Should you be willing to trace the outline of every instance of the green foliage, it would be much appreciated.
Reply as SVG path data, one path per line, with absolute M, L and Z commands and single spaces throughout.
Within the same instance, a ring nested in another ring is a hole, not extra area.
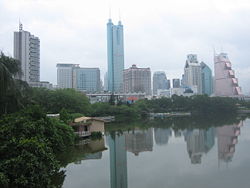
M 48 187 L 52 185 L 51 177 L 58 173 L 59 165 L 54 155 L 59 151 L 63 151 L 68 145 L 73 145 L 75 137 L 72 128 L 57 119 L 53 119 L 47 118 L 44 112 L 37 106 L 30 106 L 30 107 L 17 113 L 3 116 L 0 120 L 0 184 L 8 187 Z
M 138 115 L 136 109 L 132 107 L 130 107 L 126 105 L 121 105 L 117 106 L 111 105 L 108 103 L 96 103 L 92 105 L 92 112 L 91 116 L 115 116 L 118 121 L 132 120 L 138 117 Z
M 63 108 L 60 112 L 60 120 L 61 120 L 65 123 L 69 123 L 70 119 L 71 121 L 71 116 L 70 115 L 67 111 L 67 110 Z
M 150 100 L 140 100 L 135 103 L 134 106 L 139 114 L 147 113 L 149 112 L 160 113 L 176 111 L 174 112 L 182 111 L 180 112 L 187 111 L 192 112 L 192 114 L 203 115 L 214 115 L 219 113 L 220 114 L 231 114 L 236 113 L 237 109 L 237 105 L 238 100 L 236 99 L 224 97 L 209 97 L 206 95 L 195 95 L 191 97 L 187 97 L 174 95 L 172 98 L 162 98 Z
M 73 89 L 65 89 L 49 90 L 45 88 L 33 88 L 33 89 L 31 97 L 33 101 L 43 107 L 46 112 L 51 113 L 56 113 L 60 112 L 63 108 L 67 110 L 68 113 L 79 113 L 88 114 L 90 111 L 90 104 L 87 97 L 82 93 Z
M 12 113 L 24 108 L 25 105 L 29 103 L 28 93 L 30 93 L 30 89 L 26 82 L 20 81 L 22 80 L 15 79 L 15 75 L 16 76 L 20 77 L 21 73 L 20 62 L 10 57 L 6 56 L 2 53 L 0 55 L 0 116 L 3 114 Z
M 70 114 L 71 121 L 72 120 L 73 120 L 80 117 L 84 116 L 84 114 L 78 113 L 74 113 Z
M 176 117 L 150 120 L 148 119 L 142 119 L 130 122 L 116 122 L 110 123 L 105 126 L 105 131 L 110 132 L 119 131 L 123 132 L 124 131 L 128 131 L 133 130 L 138 128 L 141 129 L 147 129 L 152 127 L 157 128 L 170 128 L 175 130 L 194 129 L 207 129 L 213 127 L 217 127 L 227 125 L 237 124 L 245 118 L 240 118 L 236 116 L 238 115 L 228 115 L 220 116 L 218 113 L 217 117 L 215 114 L 212 119 L 211 116 L 198 116 L 180 117 Z
M 3 171 L 8 178 L 10 187 L 47 187 L 51 184 L 50 176 L 57 172 L 59 168 L 59 166 L 55 159 L 53 154 L 50 148 L 46 144 L 46 143 L 39 139 L 34 137 L 35 138 L 25 139 L 24 138 L 18 139 L 12 138 L 12 140 L 4 145 L 5 150 L 1 150 L 1 161 L 0 165 L 1 171 Z M 11 153 L 9 148 L 13 150 Z

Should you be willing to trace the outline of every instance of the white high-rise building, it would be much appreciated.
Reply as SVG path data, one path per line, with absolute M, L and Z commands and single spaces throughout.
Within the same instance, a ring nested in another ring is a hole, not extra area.
M 21 63 L 22 76 L 18 78 L 30 84 L 32 82 L 39 82 L 40 80 L 40 42 L 39 38 L 33 35 L 29 32 L 28 31 L 24 31 L 22 27 L 22 24 L 19 25 L 19 31 L 15 32 L 14 33 L 14 58 L 20 61 Z
M 202 83 L 201 70 L 201 66 L 197 59 L 197 55 L 193 54 L 189 54 L 188 56 L 187 54 L 187 58 L 184 70 L 184 86 L 187 87 L 192 88 L 197 88 L 197 94 L 201 94 L 202 92 Z
M 74 68 L 75 68 L 80 66 L 77 64 L 57 64 L 57 82 L 58 88 L 73 88 L 73 72 Z

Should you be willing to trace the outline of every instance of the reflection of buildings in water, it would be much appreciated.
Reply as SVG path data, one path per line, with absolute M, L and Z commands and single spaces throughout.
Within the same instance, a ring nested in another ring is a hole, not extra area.
M 154 128 L 154 133 L 155 143 L 158 145 L 164 145 L 168 143 L 169 137 L 171 137 L 172 133 L 171 129 L 168 129 L 164 128 L 166 129 L 160 128 Z
M 175 137 L 181 137 L 182 135 L 182 131 L 180 130 L 174 130 L 174 133 Z
M 238 137 L 240 133 L 240 128 L 243 124 L 243 122 L 238 123 L 240 124 L 233 125 L 229 125 L 217 128 L 218 155 L 218 159 L 226 162 L 230 162 L 232 159 L 235 152 L 235 145 L 236 145 L 238 141 Z
M 128 133 L 126 133 L 126 147 L 127 151 L 129 151 L 135 154 L 135 155 L 139 155 L 140 152 L 147 151 L 153 151 L 153 130 L 154 129 L 150 128 L 146 130 L 134 130 Z
M 110 157 L 110 178 L 111 188 L 127 188 L 127 157 L 125 145 L 125 135 L 118 135 L 115 133 L 108 136 L 109 145 Z
M 207 130 L 201 130 L 197 129 L 191 130 L 187 130 L 184 132 L 185 140 L 187 143 L 187 150 L 192 164 L 196 164 L 201 163 L 201 158 L 203 154 L 209 152 L 214 145 L 214 140 L 215 136 L 214 132 L 214 128 L 211 128 Z
M 75 164 L 81 164 L 82 160 L 99 159 L 103 158 L 102 157 L 102 151 L 106 150 L 104 138 L 100 138 L 102 139 L 94 140 L 88 139 L 80 140 L 77 146 L 80 151 L 83 151 L 81 152 L 76 152 L 79 153 L 81 155 L 78 160 L 74 161 Z

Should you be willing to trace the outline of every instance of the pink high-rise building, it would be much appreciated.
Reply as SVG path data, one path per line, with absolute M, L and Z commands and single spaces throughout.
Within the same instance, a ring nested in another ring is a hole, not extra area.
M 215 79 L 215 88 L 214 92 L 215 96 L 228 96 L 226 97 L 237 96 L 242 95 L 241 88 L 239 87 L 238 80 L 235 76 L 235 72 L 236 71 L 232 70 L 232 66 L 230 61 L 226 53 L 219 53 L 221 54 L 216 54 L 214 58 Z

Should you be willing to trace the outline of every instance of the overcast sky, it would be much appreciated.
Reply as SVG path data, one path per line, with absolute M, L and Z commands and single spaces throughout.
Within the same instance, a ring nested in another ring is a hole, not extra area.
M 45 80 L 56 84 L 56 63 L 74 63 L 79 64 L 83 67 L 99 67 L 103 76 L 107 69 L 106 44 L 106 24 L 109 17 L 109 8 L 110 6 L 112 19 L 115 24 L 119 21 L 119 9 L 121 13 L 121 20 L 124 26 L 125 64 L 125 69 L 135 64 L 139 67 L 150 67 L 152 72 L 160 70 L 165 71 L 168 78 L 181 78 L 187 54 L 194 53 L 198 55 L 198 61 L 204 61 L 213 71 L 213 47 L 215 47 L 217 53 L 223 51 L 228 53 L 230 59 L 244 93 L 250 94 L 250 0 L 216 0 L 0 0 L 0 49 L 9 55 L 13 56 L 13 32 L 18 30 L 19 17 L 24 29 L 39 37 L 41 44 L 41 80 Z

